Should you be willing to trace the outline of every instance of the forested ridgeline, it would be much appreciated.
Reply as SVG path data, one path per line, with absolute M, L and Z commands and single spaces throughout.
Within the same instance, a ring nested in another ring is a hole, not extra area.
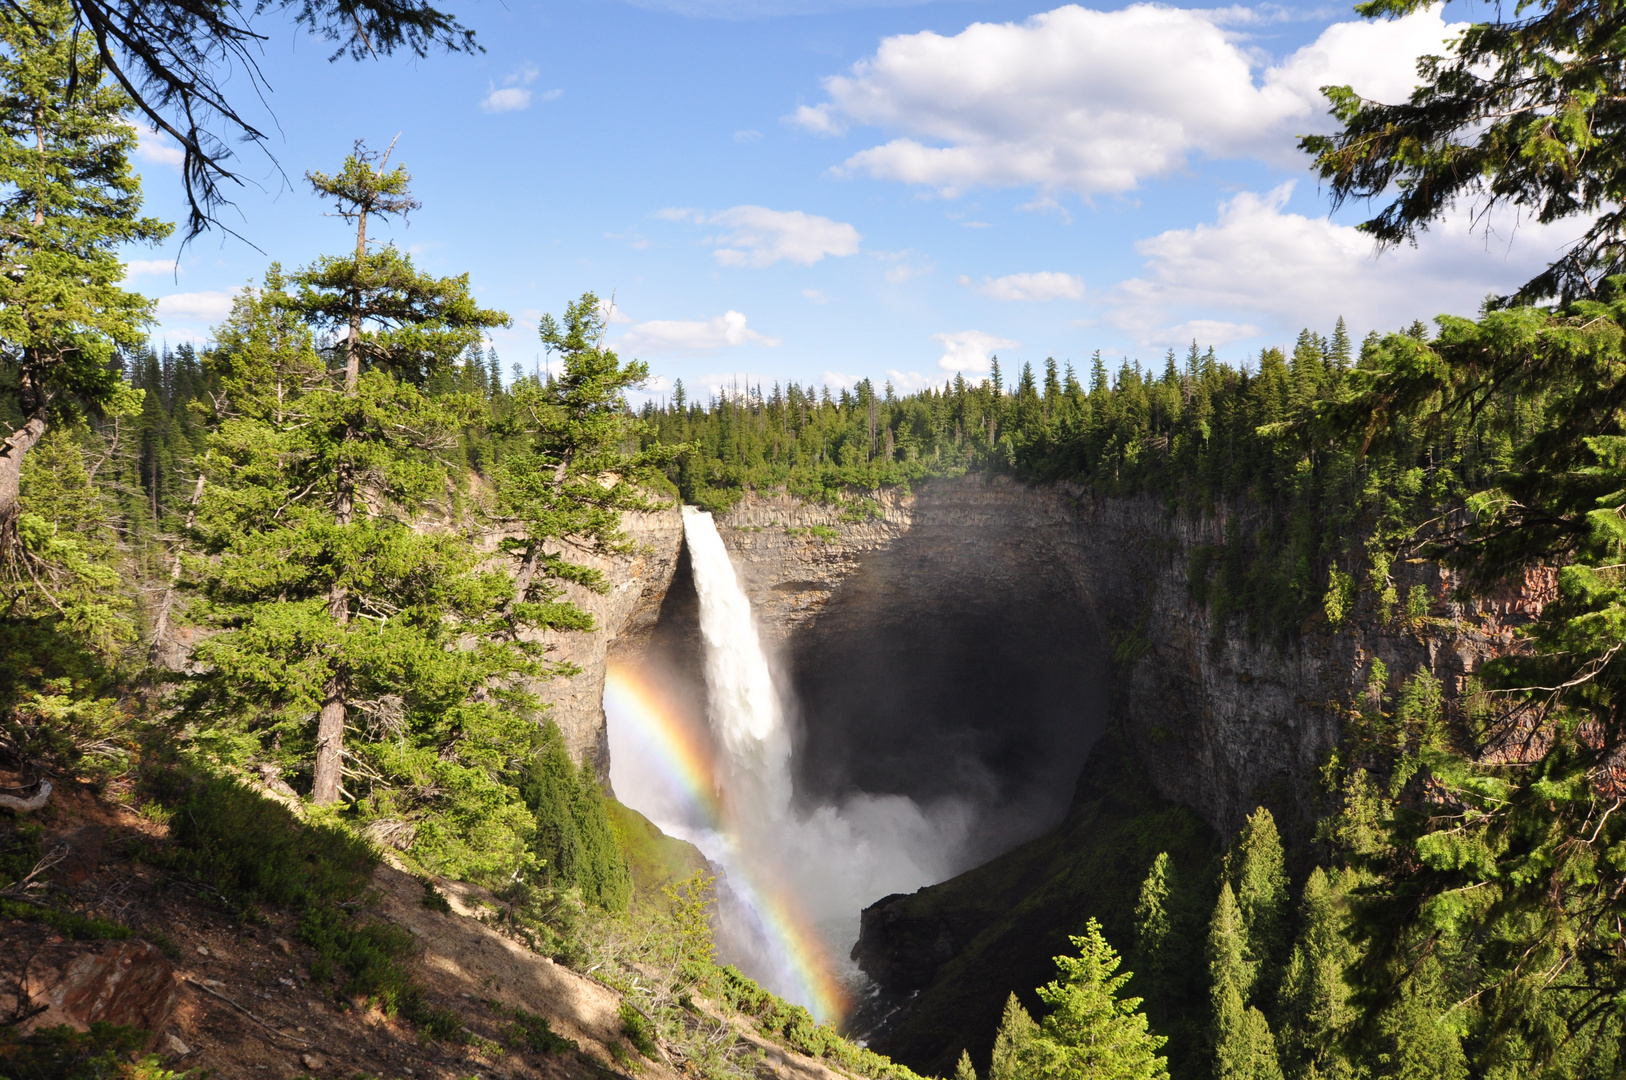
M 667 471 L 688 502 L 724 510 L 747 488 L 782 487 L 801 497 L 847 502 L 853 516 L 875 511 L 865 495 L 875 489 L 970 471 L 999 472 L 1035 483 L 1068 479 L 1105 496 L 1150 493 L 1185 515 L 1225 515 L 1234 526 L 1224 545 L 1200 551 L 1191 569 L 1199 601 L 1211 605 L 1217 626 L 1239 612 L 1251 633 L 1293 634 L 1313 624 L 1337 626 L 1357 599 L 1359 583 L 1370 583 L 1385 613 L 1416 616 L 1425 598 L 1398 595 L 1389 568 L 1421 551 L 1420 538 L 1440 532 L 1435 516 L 1489 482 L 1508 462 L 1523 429 L 1503 423 L 1502 410 L 1517 410 L 1525 423 L 1538 423 L 1539 403 L 1490 400 L 1487 411 L 1401 418 L 1382 443 L 1370 444 L 1357 404 L 1410 342 L 1427 342 L 1431 332 L 1419 323 L 1389 338 L 1370 333 L 1357 354 L 1340 319 L 1328 338 L 1305 329 L 1290 354 L 1270 347 L 1243 364 L 1227 364 L 1194 343 L 1182 359 L 1171 350 L 1156 368 L 1127 360 L 1110 372 L 1097 351 L 1083 382 L 1070 364 L 1045 361 L 1042 375 L 1026 363 L 1008 384 L 996 356 L 991 378 L 973 382 L 962 377 L 906 396 L 866 380 L 840 392 L 797 384 L 729 391 L 701 404 L 688 399 L 680 381 L 667 399 L 646 404 L 638 414 L 654 437 L 671 446 L 691 446 Z

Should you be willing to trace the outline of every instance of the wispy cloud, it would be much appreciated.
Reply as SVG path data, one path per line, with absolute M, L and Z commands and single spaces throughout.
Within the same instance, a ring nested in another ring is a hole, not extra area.
M 713 254 L 721 266 L 761 268 L 783 261 L 799 265 L 811 265 L 827 257 L 843 257 L 858 254 L 862 237 L 853 225 L 799 211 L 781 211 L 754 205 L 742 205 L 711 214 L 689 208 L 664 208 L 653 215 L 660 220 L 722 226 L 727 231 L 709 238 L 707 242 L 716 245 Z
M 1082 299 L 1085 294 L 1085 284 L 1082 278 L 1072 274 L 1057 272 L 1033 272 L 1007 275 L 996 279 L 984 277 L 981 284 L 964 275 L 960 276 L 959 283 L 993 299 L 1007 301 L 1049 301 L 1059 299 Z
M 892 284 L 902 284 L 914 278 L 925 276 L 935 270 L 936 264 L 920 253 L 909 249 L 893 252 L 872 252 L 873 257 L 883 262 L 890 264 L 884 274 L 885 280 Z
M 755 344 L 772 347 L 782 344 L 780 339 L 762 334 L 747 327 L 747 317 L 738 311 L 730 310 L 710 320 L 658 320 L 636 323 L 615 342 L 620 351 L 641 351 L 655 353 L 710 353 L 733 347 Z
M 482 110 L 489 113 L 499 113 L 526 110 L 533 102 L 533 91 L 529 88 L 539 77 L 539 70 L 528 63 L 515 72 L 503 77 L 500 86 L 494 82 L 490 84 L 489 93 L 479 102 Z M 564 93 L 563 89 L 555 88 L 542 93 L 540 98 L 545 102 L 556 100 Z

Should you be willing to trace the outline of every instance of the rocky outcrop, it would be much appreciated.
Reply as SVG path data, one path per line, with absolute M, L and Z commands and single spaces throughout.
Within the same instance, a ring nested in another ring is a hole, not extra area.
M 575 666 L 579 672 L 570 678 L 557 678 L 535 687 L 551 718 L 558 724 L 573 758 L 595 762 L 602 776 L 608 776 L 608 747 L 602 703 L 606 666 L 612 650 L 636 650 L 651 632 L 673 577 L 682 544 L 682 520 L 676 505 L 658 512 L 626 514 L 622 524 L 632 548 L 627 554 L 608 556 L 572 549 L 564 552 L 570 560 L 602 571 L 611 587 L 603 594 L 572 584 L 564 584 L 564 595 L 594 617 L 596 628 L 593 632 L 548 632 L 543 638 L 550 660 Z
M 14 987 L 0 993 L 0 1014 L 24 1018 L 19 1034 L 65 1025 L 86 1032 L 92 1024 L 104 1023 L 156 1032 L 162 1030 L 174 1015 L 179 992 L 173 965 L 156 946 L 144 941 L 111 942 L 89 948 L 57 937 L 35 947 L 31 955 L 12 967 L 9 953 L 0 954 L 0 964 L 22 973 Z

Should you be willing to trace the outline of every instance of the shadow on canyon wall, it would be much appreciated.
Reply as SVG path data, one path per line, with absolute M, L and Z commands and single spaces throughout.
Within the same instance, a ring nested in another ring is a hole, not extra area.
M 1086 754 L 1106 724 L 1108 663 L 1086 606 L 1039 568 L 993 576 L 982 563 L 945 557 L 931 535 L 914 532 L 865 559 L 859 570 L 840 584 L 815 619 L 789 637 L 786 662 L 798 712 L 796 766 L 798 797 L 806 805 L 837 802 L 855 793 L 904 795 L 926 808 L 949 800 L 968 804 L 970 827 L 960 866 L 978 864 L 1057 824 L 1068 807 Z M 982 538 L 982 554 L 1020 562 L 1020 550 Z

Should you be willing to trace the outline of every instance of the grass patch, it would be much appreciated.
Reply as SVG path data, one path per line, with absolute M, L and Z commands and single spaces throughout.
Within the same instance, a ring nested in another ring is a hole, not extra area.
M 630 867 L 635 893 L 642 899 L 658 898 L 663 889 L 705 870 L 707 866 L 705 858 L 693 845 L 665 834 L 640 813 L 613 800 L 605 799 L 605 805 L 613 831 Z

